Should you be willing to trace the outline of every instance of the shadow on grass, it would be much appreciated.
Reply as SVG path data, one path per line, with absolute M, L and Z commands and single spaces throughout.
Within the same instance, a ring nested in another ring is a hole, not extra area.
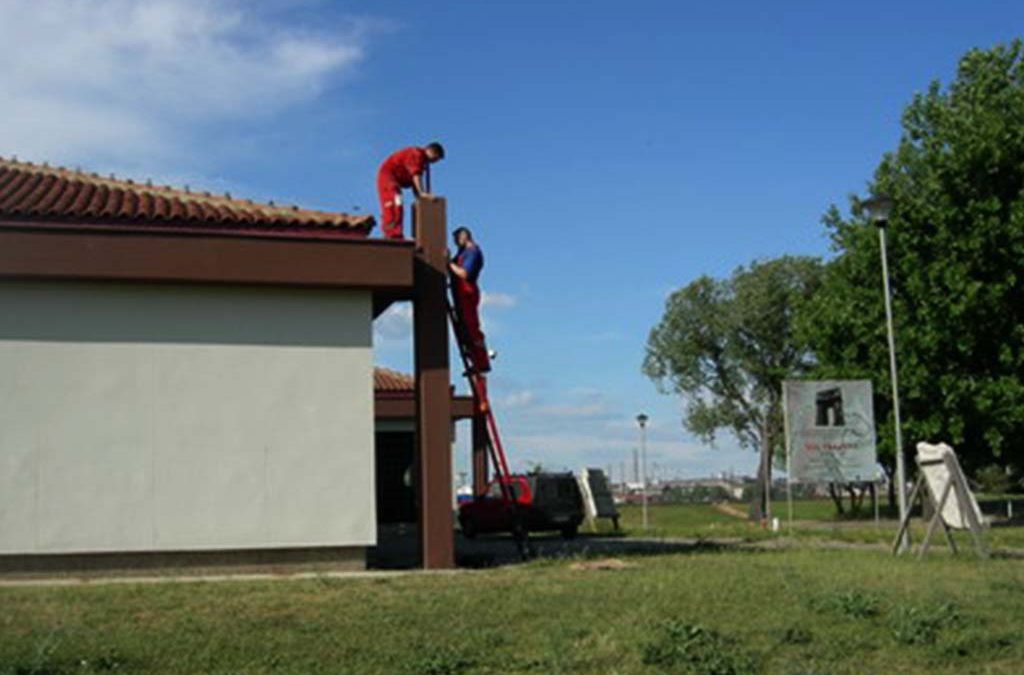
M 547 560 L 560 560 L 593 557 L 648 556 L 671 554 L 691 554 L 748 550 L 747 545 L 753 540 L 742 537 L 719 537 L 665 538 L 666 533 L 653 529 L 648 537 L 633 537 L 624 532 L 581 533 L 572 539 L 565 539 L 555 533 L 530 534 L 527 555 L 523 556 L 515 540 L 509 535 L 490 535 L 467 539 L 456 530 L 455 541 L 457 567 L 472 569 L 491 568 Z M 368 566 L 372 569 L 413 569 L 418 567 L 418 545 L 415 527 L 389 527 L 378 530 L 378 545 L 368 551 Z
M 570 540 L 540 536 L 529 538 L 527 559 L 521 557 L 515 542 L 511 537 L 498 537 L 482 538 L 471 542 L 459 541 L 457 563 L 461 567 L 478 569 L 520 564 L 524 562 L 556 562 L 579 559 L 613 557 L 641 557 L 671 554 L 701 554 L 745 549 L 736 544 L 700 539 L 689 541 L 667 541 L 634 539 L 593 535 L 584 535 Z

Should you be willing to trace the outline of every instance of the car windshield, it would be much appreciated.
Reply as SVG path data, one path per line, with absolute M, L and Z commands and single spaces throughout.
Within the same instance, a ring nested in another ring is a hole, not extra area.
M 554 503 L 570 503 L 576 500 L 576 485 L 574 480 L 560 477 L 554 478 L 542 481 L 538 486 L 538 496 L 547 502 Z

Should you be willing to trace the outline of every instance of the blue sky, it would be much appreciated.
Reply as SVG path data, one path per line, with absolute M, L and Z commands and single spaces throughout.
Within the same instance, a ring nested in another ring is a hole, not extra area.
M 1012 39 L 1024 16 L 1024 5 L 1012 2 L 716 2 L 429 2 L 265 2 L 0 0 L 0 89 L 6 92 L 7 121 L 0 133 L 0 153 L 218 189 L 245 196 L 331 209 L 377 211 L 372 178 L 381 159 L 394 148 L 439 139 L 450 155 L 434 172 L 435 190 L 448 198 L 451 223 L 471 225 L 485 250 L 486 330 L 499 355 L 491 389 L 514 463 L 576 468 L 584 463 L 619 468 L 637 442 L 634 414 L 643 409 L 651 416 L 651 461 L 663 476 L 752 471 L 757 459 L 727 438 L 709 449 L 682 432 L 679 401 L 660 395 L 639 372 L 647 331 L 658 320 L 666 294 L 702 274 L 722 275 L 751 260 L 789 253 L 827 255 L 820 214 L 864 186 L 881 153 L 895 145 L 901 108 L 933 79 L 949 80 L 963 51 Z M 408 315 L 398 308 L 378 323 L 377 359 L 386 366 L 409 368 Z

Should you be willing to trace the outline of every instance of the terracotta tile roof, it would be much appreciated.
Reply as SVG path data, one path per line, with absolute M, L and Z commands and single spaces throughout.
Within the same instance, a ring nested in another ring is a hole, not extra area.
M 374 369 L 374 377 L 375 391 L 379 393 L 410 393 L 415 391 L 415 381 L 412 376 L 394 371 L 389 369 L 378 367 Z
M 152 228 L 194 231 L 216 230 L 221 231 L 283 233 L 316 232 L 338 236 L 365 236 L 375 223 L 371 216 L 324 212 L 232 198 L 226 194 L 222 196 L 121 179 L 100 177 L 96 174 L 0 158 L 0 221 L 73 223 L 79 225 L 126 225 L 135 229 Z

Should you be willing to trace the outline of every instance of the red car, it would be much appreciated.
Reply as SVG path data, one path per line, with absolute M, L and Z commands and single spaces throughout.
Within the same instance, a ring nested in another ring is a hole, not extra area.
M 484 494 L 460 506 L 458 516 L 463 535 L 471 539 L 478 534 L 501 532 L 515 532 L 519 528 L 524 533 L 531 531 L 560 531 L 566 539 L 575 536 L 584 517 L 582 496 L 573 473 L 561 473 L 547 473 L 511 476 L 505 483 L 511 494 L 511 499 L 506 498 L 500 478 L 491 483 Z

